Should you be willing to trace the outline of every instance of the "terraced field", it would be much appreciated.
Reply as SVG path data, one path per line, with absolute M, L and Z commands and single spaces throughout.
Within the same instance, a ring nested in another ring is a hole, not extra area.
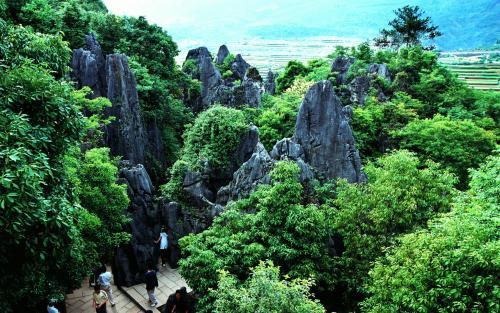
M 491 90 L 500 91 L 500 63 L 493 63 L 489 64 L 446 64 L 450 70 L 458 75 L 459 79 L 463 80 L 472 87 L 478 89 L 487 90 Z

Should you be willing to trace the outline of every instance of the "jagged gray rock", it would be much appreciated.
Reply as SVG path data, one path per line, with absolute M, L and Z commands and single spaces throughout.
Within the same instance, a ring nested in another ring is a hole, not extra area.
M 226 45 L 223 45 L 219 47 L 219 48 L 216 59 L 216 64 L 221 65 L 223 64 L 226 57 L 230 54 L 229 50 Z
M 128 210 L 130 216 L 132 220 L 128 230 L 132 236 L 130 244 L 119 246 L 115 259 L 115 281 L 120 285 L 131 286 L 143 282 L 143 274 L 146 269 L 146 262 L 156 256 L 154 246 L 152 242 L 156 239 L 155 232 L 158 227 L 158 211 L 154 202 L 154 188 L 147 172 L 143 165 L 132 165 L 127 161 L 122 161 L 120 165 L 119 178 L 118 183 L 126 184 L 128 195 L 131 201 Z
M 389 82 L 391 81 L 390 73 L 388 68 L 386 64 L 378 64 L 374 63 L 369 65 L 368 70 L 369 73 L 375 74 L 381 77 L 385 80 Z
M 237 54 L 234 61 L 231 65 L 231 68 L 233 73 L 234 78 L 243 81 L 244 78 L 247 71 L 250 67 L 250 65 L 245 61 L 241 55 L 242 54 Z
M 197 48 L 189 50 L 185 60 L 193 60 L 199 64 L 200 64 L 202 59 L 207 58 L 212 58 L 210 53 L 208 49 L 205 47 L 199 47 Z
M 274 73 L 270 68 L 269 71 L 267 75 L 267 77 L 264 83 L 264 88 L 265 92 L 271 95 L 274 95 L 276 92 L 276 80 L 279 75 L 278 73 Z
M 331 82 L 327 81 L 321 81 L 310 87 L 299 110 L 296 125 L 294 137 L 294 141 L 302 146 L 305 157 L 304 161 L 310 165 L 326 179 L 341 178 L 345 178 L 351 183 L 365 181 L 366 177 L 362 171 L 362 166 L 358 151 L 355 147 L 355 143 L 351 128 L 349 124 L 349 119 L 343 110 L 340 101 L 335 94 Z
M 233 178 L 228 186 L 220 189 L 217 195 L 217 203 L 224 205 L 231 200 L 236 200 L 247 197 L 252 192 L 261 184 L 269 184 L 271 180 L 269 174 L 274 163 L 263 145 L 259 142 L 255 148 L 254 152 L 249 160 L 242 164 L 240 168 L 233 174 Z
M 351 65 L 355 62 L 355 58 L 342 56 L 338 56 L 334 61 L 332 65 L 331 71 L 333 72 L 337 72 L 338 73 L 337 78 L 337 84 L 346 84 L 347 82 L 347 73 Z
M 101 47 L 97 41 L 94 34 L 85 35 L 86 49 L 81 48 L 73 50 L 73 53 L 71 66 L 72 70 L 71 75 L 72 79 L 77 83 L 77 88 L 80 89 L 86 86 L 90 87 L 93 91 L 89 98 L 95 98 L 103 96 L 106 96 L 106 84 L 105 61 Z
M 107 97 L 112 103 L 112 107 L 106 109 L 107 116 L 112 116 L 116 119 L 105 127 L 105 144 L 110 147 L 111 153 L 116 156 L 123 156 L 125 160 L 129 160 L 134 164 L 144 164 L 146 140 L 143 122 L 141 117 L 135 79 L 133 74 L 130 70 L 127 57 L 121 54 L 107 55 L 106 65 Z
M 240 136 L 240 144 L 236 148 L 232 155 L 229 166 L 226 170 L 215 170 L 206 164 L 201 172 L 197 172 L 187 171 L 184 177 L 183 188 L 187 195 L 192 206 L 200 211 L 207 212 L 206 207 L 215 208 L 215 196 L 220 188 L 226 185 L 231 181 L 233 174 L 244 162 L 248 161 L 254 152 L 256 147 L 259 143 L 258 127 L 252 126 Z
M 371 78 L 367 76 L 358 76 L 352 80 L 348 87 L 351 96 L 350 97 L 350 102 L 358 104 L 362 106 L 365 104 L 368 93 L 370 86 Z
M 210 58 L 202 58 L 199 65 L 200 73 L 200 80 L 202 84 L 202 101 L 204 109 L 216 102 L 217 96 L 216 98 L 218 87 L 223 84 L 222 77 L 219 70 L 217 68 L 212 62 Z

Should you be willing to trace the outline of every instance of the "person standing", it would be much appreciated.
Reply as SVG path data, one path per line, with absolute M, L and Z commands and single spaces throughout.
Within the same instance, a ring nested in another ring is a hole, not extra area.
M 55 306 L 55 302 L 52 300 L 50 300 L 47 307 L 47 312 L 50 313 L 59 313 L 59 311 Z
M 158 287 L 158 282 L 156 272 L 153 268 L 153 262 L 149 261 L 147 265 L 147 272 L 145 273 L 146 287 L 149 299 L 149 302 L 152 307 L 155 307 L 158 303 L 158 302 L 155 295 L 155 288 Z
M 93 300 L 92 304 L 96 311 L 96 313 L 107 313 L 106 304 L 108 300 L 108 298 L 107 293 L 103 290 L 101 290 L 100 284 L 96 284 L 94 287 Z
M 166 231 L 167 231 L 165 226 L 162 226 L 162 228 L 159 237 L 155 242 L 155 244 L 160 243 L 160 254 L 162 261 L 162 267 L 165 267 L 166 265 L 168 254 L 167 256 L 168 242 L 168 236 Z
M 107 293 L 109 301 L 112 307 L 116 305 L 115 304 L 113 297 L 111 283 L 112 279 L 112 275 L 111 272 L 107 271 L 106 266 L 104 265 L 103 264 L 100 270 L 100 274 L 98 279 L 98 283 L 101 285 L 101 289 L 105 291 Z

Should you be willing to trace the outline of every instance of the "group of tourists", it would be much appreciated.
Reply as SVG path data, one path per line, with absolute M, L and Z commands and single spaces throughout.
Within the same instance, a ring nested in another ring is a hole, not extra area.
M 98 279 L 94 286 L 94 291 L 92 299 L 92 305 L 95 309 L 97 313 L 106 313 L 106 304 L 109 302 L 113 307 L 115 304 L 111 286 L 112 276 L 111 272 L 107 271 L 106 266 L 103 265 L 99 270 Z M 170 295 L 162 311 L 165 313 L 189 313 L 194 312 L 194 302 L 188 294 L 186 288 L 183 287 Z M 147 270 L 144 275 L 146 286 L 146 290 L 148 297 L 150 306 L 155 307 L 159 304 L 155 292 L 159 285 L 158 283 L 156 265 L 152 260 L 149 260 L 146 265 Z M 168 239 L 167 228 L 163 225 L 159 237 L 153 243 L 159 244 L 162 267 L 166 266 L 168 255 Z M 55 313 L 50 310 L 49 313 Z

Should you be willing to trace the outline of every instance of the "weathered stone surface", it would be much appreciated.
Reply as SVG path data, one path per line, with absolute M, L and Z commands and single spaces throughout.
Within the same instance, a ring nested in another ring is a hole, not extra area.
M 235 58 L 235 61 L 231 64 L 231 68 L 234 75 L 234 78 L 243 81 L 244 78 L 247 71 L 250 67 L 250 65 L 245 61 L 241 55 L 242 54 L 237 54 Z
M 134 164 L 144 164 L 146 140 L 142 118 L 141 119 L 136 83 L 134 76 L 130 70 L 127 57 L 121 54 L 107 55 L 106 65 L 107 97 L 112 103 L 112 107 L 106 109 L 107 116 L 112 116 L 116 119 L 105 127 L 105 144 L 110 147 L 111 153 L 116 156 L 123 156 L 124 159 L 129 160 Z
M 255 149 L 259 142 L 259 131 L 257 127 L 252 125 L 242 134 L 238 148 L 237 148 L 233 158 L 232 172 L 236 171 L 243 163 L 250 159 Z
M 354 139 L 348 118 L 343 111 L 340 101 L 335 94 L 331 82 L 327 81 L 322 81 L 311 86 L 305 97 L 298 114 L 297 118 L 294 141 L 302 146 L 305 157 L 304 161 L 310 165 L 323 176 L 328 179 L 339 178 L 344 178 L 351 182 L 360 182 L 365 180 L 365 176 L 362 170 L 361 162 L 358 151 L 355 147 Z
M 221 65 L 223 64 L 226 57 L 230 54 L 229 50 L 226 45 L 223 45 L 219 47 L 219 48 L 216 59 L 216 64 Z
M 250 159 L 243 164 L 233 175 L 233 179 L 227 187 L 220 190 L 217 196 L 217 203 L 225 205 L 229 200 L 236 200 L 247 197 L 252 192 L 256 189 L 259 184 L 269 184 L 271 180 L 269 174 L 270 171 L 273 165 L 273 161 L 262 144 L 258 143 Z
M 205 58 L 201 59 L 199 67 L 200 71 L 200 80 L 202 84 L 202 101 L 204 109 L 216 102 L 217 98 L 216 98 L 218 86 L 222 85 L 222 77 L 219 70 L 217 68 L 212 62 L 210 58 Z
M 202 59 L 207 58 L 211 59 L 211 55 L 209 51 L 206 47 L 199 47 L 188 51 L 186 58 L 186 60 L 190 59 L 193 60 L 199 64 L 200 64 Z
M 355 59 L 351 57 L 339 56 L 333 62 L 331 71 L 333 72 L 337 72 L 338 73 L 337 78 L 337 84 L 346 84 L 347 82 L 347 73 L 351 65 L 354 63 Z
M 134 285 L 143 281 L 143 275 L 146 269 L 147 261 L 156 257 L 155 250 L 153 242 L 156 238 L 156 234 L 159 230 L 159 223 L 157 206 L 154 202 L 154 189 L 146 169 L 141 165 L 131 165 L 130 162 L 124 161 L 120 164 L 119 178 L 118 182 L 128 185 L 127 191 L 131 201 L 129 206 L 128 211 L 132 220 L 128 227 L 131 234 L 132 238 L 130 243 L 119 247 L 115 258 L 115 279 L 118 284 L 128 286 Z
M 278 73 L 274 73 L 270 68 L 266 79 L 264 83 L 264 88 L 265 92 L 271 95 L 274 95 L 276 92 L 276 80 L 279 74 Z
M 271 158 L 277 161 L 287 160 L 291 160 L 296 162 L 299 167 L 300 171 L 300 176 L 299 178 L 301 183 L 306 183 L 313 180 L 315 177 L 313 170 L 304 160 L 305 156 L 304 151 L 301 145 L 296 143 L 293 139 L 286 138 L 277 142 L 273 148 L 270 154 Z
M 263 80 L 257 68 L 250 66 L 246 72 L 244 78 L 244 80 L 252 80 L 258 82 L 263 82 Z
M 353 104 L 354 103 L 358 104 L 362 106 L 365 104 L 368 93 L 370 87 L 370 83 L 371 79 L 367 76 L 359 76 L 352 80 L 352 81 L 349 85 L 349 90 L 351 94 L 350 100 Z
M 262 93 L 261 83 L 255 81 L 251 79 L 245 79 L 240 86 L 234 87 L 232 90 L 232 95 L 231 100 L 227 103 L 222 103 L 232 107 L 240 107 L 245 105 L 254 108 L 259 108 L 261 103 L 261 91 Z
M 191 200 L 196 207 L 203 207 L 208 205 L 214 201 L 214 193 L 210 190 L 208 173 L 201 173 L 197 172 L 187 171 L 184 177 L 183 183 L 183 187 L 184 191 L 188 194 Z
M 391 81 L 390 73 L 386 64 L 378 64 L 374 63 L 376 64 L 370 64 L 368 68 L 368 72 L 374 74 L 375 74 L 381 77 L 385 80 L 389 82 Z
M 77 84 L 78 89 L 82 88 L 85 86 L 91 87 L 92 91 L 91 98 L 101 97 L 106 95 L 105 60 L 100 46 L 96 39 L 94 34 L 85 35 L 86 45 L 86 49 L 81 48 L 73 50 L 73 54 L 71 68 L 72 68 L 71 77 Z

